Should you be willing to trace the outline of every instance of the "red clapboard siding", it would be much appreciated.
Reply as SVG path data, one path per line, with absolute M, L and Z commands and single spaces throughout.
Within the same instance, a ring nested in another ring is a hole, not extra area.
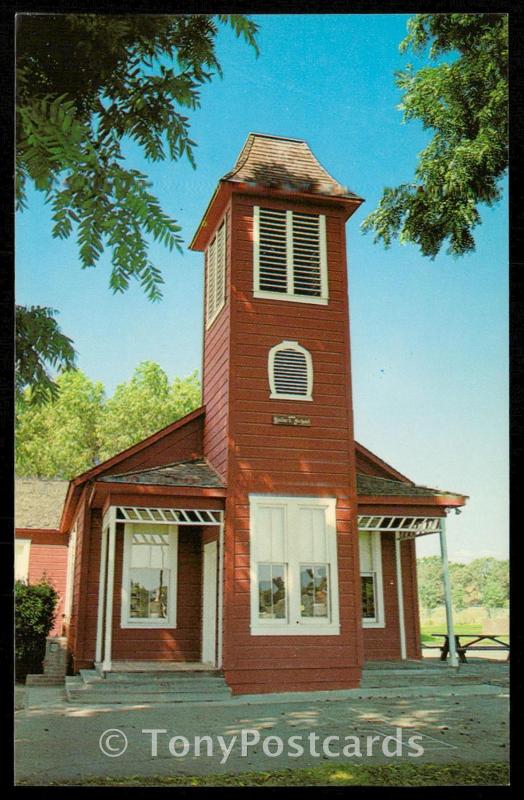
M 227 207 L 226 252 L 226 301 L 224 307 L 207 330 L 204 312 L 203 386 L 203 403 L 206 409 L 206 420 L 203 441 L 205 454 L 219 473 L 225 478 L 227 471 L 228 443 L 227 431 L 229 405 L 230 361 L 230 325 L 231 251 L 231 211 Z M 204 284 L 206 292 L 207 286 L 207 264 Z M 205 296 L 205 309 L 207 305 L 207 296 Z M 216 228 L 222 223 L 222 216 Z
M 362 640 L 354 586 L 358 560 L 354 477 L 353 426 L 350 381 L 348 308 L 343 215 L 331 205 L 308 206 L 308 210 L 326 214 L 330 302 L 328 306 L 253 299 L 253 258 L 252 227 L 253 205 L 261 203 L 279 208 L 289 208 L 291 203 L 232 194 L 230 209 L 231 248 L 229 268 L 232 299 L 228 324 L 230 372 L 228 396 L 224 392 L 217 402 L 227 401 L 228 426 L 210 417 L 206 398 L 206 430 L 204 441 L 220 442 L 228 449 L 225 542 L 225 604 L 224 675 L 234 692 L 267 692 L 281 686 L 292 690 L 358 686 L 362 653 Z M 341 636 L 251 637 L 249 627 L 249 498 L 250 492 L 336 496 Z M 297 340 L 312 353 L 314 368 L 313 402 L 270 400 L 267 370 L 269 348 L 285 339 Z M 273 414 L 290 413 L 310 416 L 311 428 L 278 428 L 272 424 Z M 208 330 L 205 348 L 216 347 Z M 211 379 L 216 382 L 216 370 Z
M 118 474 L 150 467 L 159 466 L 178 461 L 187 460 L 201 456 L 203 452 L 203 416 L 199 416 L 153 443 L 148 447 L 136 453 L 121 461 L 104 471 L 104 475 Z
M 68 551 L 67 538 L 62 534 L 44 531 L 33 531 L 29 536 L 23 537 L 31 539 L 29 555 L 29 583 L 36 583 L 44 579 L 53 585 L 59 595 L 53 628 L 50 632 L 51 637 L 62 635 L 64 607 L 66 588 Z

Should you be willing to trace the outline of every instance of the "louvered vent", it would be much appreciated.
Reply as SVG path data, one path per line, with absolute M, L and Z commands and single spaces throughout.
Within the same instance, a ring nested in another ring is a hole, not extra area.
M 328 298 L 326 245 L 325 240 L 325 216 L 322 215 L 255 207 L 254 211 L 255 247 L 255 291 L 266 297 L 273 295 L 280 296 L 285 299 L 309 302 L 326 303 Z
M 319 215 L 302 214 L 294 212 L 292 217 L 293 233 L 293 266 L 294 290 L 295 294 L 320 297 L 322 288 L 321 275 L 320 219 Z
M 269 376 L 271 393 L 270 397 L 275 398 L 311 400 L 313 375 L 312 374 L 312 362 L 310 353 L 295 342 L 283 342 L 271 349 L 269 356 Z
M 206 318 L 208 327 L 218 314 L 224 304 L 225 298 L 225 277 L 226 255 L 226 225 L 224 220 L 216 235 L 210 244 L 207 253 L 207 299 Z
M 286 212 L 261 208 L 259 218 L 259 286 L 261 290 L 287 293 L 287 285 Z
M 274 365 L 275 384 L 276 392 L 279 394 L 307 395 L 307 366 L 305 354 L 289 349 L 280 351 L 276 354 Z

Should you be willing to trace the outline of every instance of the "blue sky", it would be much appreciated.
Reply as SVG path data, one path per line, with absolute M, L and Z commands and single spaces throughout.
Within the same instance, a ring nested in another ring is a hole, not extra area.
M 218 53 L 225 75 L 201 90 L 202 108 L 191 114 L 192 136 L 198 143 L 196 172 L 186 163 L 147 164 L 136 147 L 127 147 L 128 163 L 149 173 L 164 209 L 181 223 L 185 240 L 189 243 L 219 178 L 231 168 L 250 130 L 306 139 L 321 162 L 335 177 L 367 200 L 347 226 L 354 403 L 357 439 L 419 483 L 466 493 L 471 498 L 461 515 L 448 518 L 450 557 L 459 561 L 485 555 L 507 557 L 508 520 L 507 201 L 482 212 L 483 225 L 476 230 L 476 252 L 456 260 L 442 254 L 433 261 L 423 258 L 415 247 L 395 245 L 387 251 L 359 231 L 359 224 L 377 204 L 384 187 L 411 180 L 418 154 L 429 138 L 417 123 L 402 124 L 393 73 L 415 58 L 399 54 L 398 45 L 405 34 L 408 15 L 258 15 L 260 58 L 225 28 L 219 36 Z M 138 362 L 156 360 L 173 379 L 199 369 L 201 356 L 203 259 L 200 253 L 175 254 L 151 244 L 152 260 L 162 269 L 166 283 L 162 304 L 151 304 L 137 285 L 123 295 L 113 295 L 108 288 L 110 260 L 104 256 L 95 269 L 81 270 L 74 241 L 53 241 L 50 232 L 50 215 L 41 195 L 30 193 L 30 208 L 18 217 L 17 229 L 17 303 L 49 305 L 60 311 L 59 323 L 74 341 L 79 354 L 78 365 L 91 379 L 103 381 L 108 393 L 130 377 Z M 419 542 L 420 555 L 437 552 L 436 537 L 426 537 Z

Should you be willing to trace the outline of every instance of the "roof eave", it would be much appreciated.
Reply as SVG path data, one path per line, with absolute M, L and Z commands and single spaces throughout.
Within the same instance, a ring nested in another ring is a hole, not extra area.
M 218 184 L 207 206 L 201 221 L 189 245 L 189 249 L 193 251 L 203 251 L 218 220 L 217 208 L 221 209 L 226 203 L 233 191 L 242 192 L 243 194 L 262 195 L 284 199 L 300 200 L 312 203 L 335 205 L 345 208 L 347 221 L 364 201 L 363 197 L 355 196 L 296 191 L 257 184 L 230 177 L 221 179 Z
M 423 506 L 432 505 L 451 508 L 464 506 L 469 498 L 463 495 L 446 494 L 436 495 L 363 495 L 359 494 L 356 501 L 360 505 L 421 505 Z

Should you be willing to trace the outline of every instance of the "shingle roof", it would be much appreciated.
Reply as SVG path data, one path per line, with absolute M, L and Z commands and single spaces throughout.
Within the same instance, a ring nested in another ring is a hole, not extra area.
M 98 479 L 103 482 L 132 483 L 147 485 L 176 486 L 187 486 L 203 488 L 224 488 L 225 484 L 219 475 L 209 463 L 201 459 L 184 462 L 180 462 L 143 470 L 104 476 Z
M 47 480 L 24 478 L 16 478 L 15 483 L 15 524 L 16 528 L 51 529 L 58 529 L 63 505 L 69 482 L 61 480 Z
M 357 494 L 368 496 L 419 496 L 423 497 L 456 495 L 459 496 L 456 492 L 450 492 L 427 487 L 414 485 L 409 483 L 399 481 L 361 474 L 357 474 Z
M 265 134 L 250 133 L 233 169 L 224 176 L 224 180 L 233 180 L 277 188 L 334 196 L 361 199 L 355 194 L 335 180 L 320 164 L 305 141 Z

